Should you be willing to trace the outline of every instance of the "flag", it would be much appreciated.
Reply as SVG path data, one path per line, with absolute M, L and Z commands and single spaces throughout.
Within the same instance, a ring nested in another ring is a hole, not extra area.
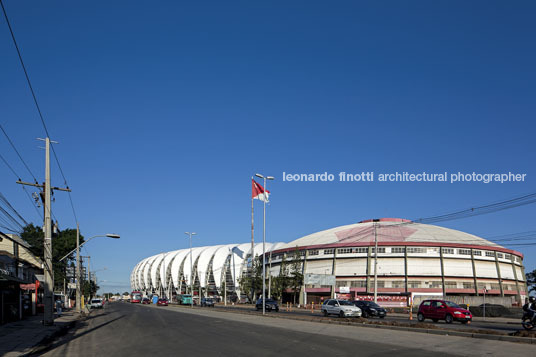
M 258 199 L 264 202 L 264 201 L 268 202 L 270 191 L 267 190 L 265 191 L 264 187 L 256 182 L 256 181 L 252 179 L 252 199 Z

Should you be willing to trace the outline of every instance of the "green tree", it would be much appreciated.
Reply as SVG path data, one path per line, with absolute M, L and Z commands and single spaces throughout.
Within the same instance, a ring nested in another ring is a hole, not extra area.
M 95 293 L 101 288 L 93 281 L 84 280 L 82 284 L 82 294 L 90 299 L 97 294 Z
M 296 299 L 297 295 L 300 291 L 303 284 L 303 278 L 302 269 L 303 259 L 300 250 L 296 247 L 292 255 L 290 262 L 290 275 L 289 279 L 290 285 L 293 291 L 293 301 L 296 305 Z
M 248 271 L 248 274 L 244 274 L 239 280 L 239 284 L 241 289 L 250 299 L 255 304 L 255 296 L 260 292 L 262 292 L 262 265 L 259 257 L 256 255 L 252 262 L 253 266 L 253 276 Z M 252 289 L 254 296 L 251 296 Z
M 60 263 L 59 260 L 72 250 L 76 248 L 76 229 L 65 229 L 52 237 L 52 256 L 54 276 L 54 289 L 63 289 L 63 282 L 66 277 L 66 268 L 68 265 L 69 260 L 73 260 L 75 254 L 72 253 Z M 44 248 L 43 244 L 44 238 L 44 234 L 42 228 L 34 225 L 35 224 L 30 224 L 25 226 L 20 237 L 30 244 L 30 251 L 38 257 L 44 260 Z M 80 234 L 80 245 L 84 242 L 83 236 Z
M 288 272 L 285 255 L 283 255 L 280 267 L 280 271 L 278 276 L 272 278 L 271 292 L 273 297 L 278 300 L 280 300 L 284 291 L 289 287 L 289 280 Z
M 531 272 L 526 273 L 526 278 L 527 286 L 529 291 L 527 292 L 536 292 L 536 269 Z

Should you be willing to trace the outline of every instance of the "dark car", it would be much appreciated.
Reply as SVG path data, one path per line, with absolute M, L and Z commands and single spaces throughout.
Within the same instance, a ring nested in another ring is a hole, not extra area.
M 386 316 L 387 312 L 384 308 L 380 307 L 379 305 L 372 301 L 368 301 L 358 300 L 357 301 L 353 301 L 353 304 L 361 309 L 362 313 L 362 317 L 366 318 L 371 317 L 376 317 L 383 318 Z
M 472 320 L 472 316 L 471 312 L 450 301 L 440 300 L 425 300 L 420 304 L 418 314 L 418 321 L 422 322 L 427 318 L 432 319 L 435 323 L 439 320 L 445 320 L 445 322 L 449 324 L 455 321 L 459 321 L 464 324 L 469 322 Z
M 272 299 L 266 299 L 265 305 L 265 309 L 266 311 L 270 311 L 274 310 L 277 312 L 279 311 L 279 307 L 277 301 Z M 256 309 L 257 311 L 262 310 L 263 306 L 262 302 L 262 298 L 261 298 L 257 300 L 256 305 Z
M 148 298 L 143 298 L 142 300 L 142 304 L 151 304 L 151 300 Z
M 211 298 L 202 298 L 201 301 L 201 306 L 204 307 L 214 307 L 215 304 L 213 299 Z
M 164 298 L 159 298 L 157 302 L 157 306 L 168 306 L 168 300 Z

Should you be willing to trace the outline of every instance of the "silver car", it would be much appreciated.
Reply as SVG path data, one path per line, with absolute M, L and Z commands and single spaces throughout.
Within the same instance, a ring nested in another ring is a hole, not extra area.
M 360 317 L 362 313 L 361 309 L 356 306 L 349 301 L 333 299 L 330 299 L 325 301 L 321 308 L 322 313 L 326 316 L 330 315 L 337 315 L 341 317 Z
M 103 308 L 103 301 L 104 300 L 96 298 L 98 299 L 92 299 L 91 302 L 91 308 Z

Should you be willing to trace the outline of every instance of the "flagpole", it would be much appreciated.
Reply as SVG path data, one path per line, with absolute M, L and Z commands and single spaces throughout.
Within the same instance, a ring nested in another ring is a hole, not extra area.
M 252 302 L 253 305 L 255 302 L 255 293 L 253 281 L 254 277 L 254 222 L 254 203 L 253 192 L 252 190 L 251 205 L 251 241 L 250 272 L 251 292 Z M 251 177 L 252 183 L 253 186 L 253 177 Z

